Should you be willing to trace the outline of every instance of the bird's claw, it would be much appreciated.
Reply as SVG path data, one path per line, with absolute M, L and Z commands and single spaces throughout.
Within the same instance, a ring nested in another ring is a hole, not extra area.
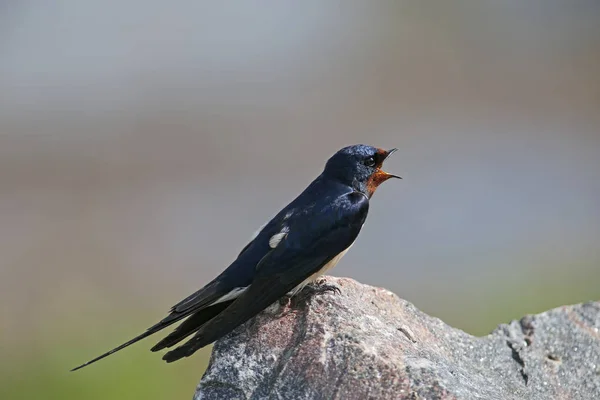
M 311 296 L 324 294 L 328 292 L 331 292 L 335 294 L 341 294 L 341 290 L 338 286 L 331 284 L 326 284 L 324 279 L 307 285 L 303 288 L 301 292 L 291 298 L 289 304 L 291 308 L 296 308 L 301 305 L 307 302 Z
M 338 286 L 334 285 L 323 285 L 319 287 L 322 292 L 331 292 L 334 294 L 335 294 L 341 295 L 341 290 Z
M 325 283 L 325 281 L 321 281 L 314 284 L 307 285 L 305 288 L 306 295 L 312 295 L 323 294 L 329 292 L 336 294 L 341 294 L 341 289 L 337 285 L 329 284 Z

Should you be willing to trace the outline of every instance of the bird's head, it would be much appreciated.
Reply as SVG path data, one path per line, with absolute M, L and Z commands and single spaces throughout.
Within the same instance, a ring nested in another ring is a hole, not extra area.
M 336 153 L 328 160 L 323 173 L 326 177 L 340 181 L 371 197 L 379 185 L 390 178 L 395 178 L 402 179 L 399 176 L 388 173 L 381 169 L 383 162 L 398 149 L 385 150 L 365 145 L 354 145 L 343 148 Z

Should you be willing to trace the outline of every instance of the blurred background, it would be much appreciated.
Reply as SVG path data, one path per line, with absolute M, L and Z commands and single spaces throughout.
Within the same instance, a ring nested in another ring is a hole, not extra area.
M 386 183 L 373 198 L 370 216 L 358 242 L 332 273 L 387 288 L 448 323 L 476 335 L 486 335 L 499 323 L 561 305 L 600 298 L 600 2 L 535 0 L 431 2 L 387 1 L 169 2 L 132 0 L 94 2 L 62 0 L 54 1 L 4 1 L 0 10 L 0 399 L 98 399 L 190 399 L 207 363 L 210 349 L 170 366 L 148 350 L 158 338 L 147 340 L 77 373 L 67 370 L 123 342 L 163 317 L 170 306 L 214 277 L 236 256 L 254 230 L 294 197 L 321 171 L 327 158 L 339 148 L 356 142 L 401 149 L 386 166 L 405 180 Z

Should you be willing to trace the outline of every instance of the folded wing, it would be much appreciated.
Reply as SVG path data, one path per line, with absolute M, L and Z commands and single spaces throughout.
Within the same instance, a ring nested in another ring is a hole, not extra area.
M 349 198 L 343 207 L 333 208 L 317 219 L 305 218 L 301 219 L 302 223 L 294 224 L 289 227 L 289 232 L 281 241 L 278 246 L 266 255 L 257 266 L 257 273 L 251 285 L 224 310 L 204 324 L 187 343 L 165 354 L 164 360 L 171 362 L 190 355 L 199 349 L 222 337 L 266 308 L 271 304 L 289 292 L 306 279 L 323 268 L 327 263 L 346 249 L 353 243 L 363 224 L 368 210 L 368 200 L 359 194 L 349 193 Z

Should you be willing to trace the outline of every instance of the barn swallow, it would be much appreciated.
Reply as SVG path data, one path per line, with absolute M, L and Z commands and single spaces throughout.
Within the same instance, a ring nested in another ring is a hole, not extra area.
M 174 346 L 189 336 L 194 335 L 186 343 L 166 353 L 162 358 L 169 363 L 191 355 L 199 349 L 214 342 L 262 311 L 277 300 L 294 295 L 338 263 L 355 241 L 366 219 L 370 200 L 379 185 L 391 178 L 402 178 L 381 170 L 383 162 L 397 149 L 385 150 L 365 145 L 353 145 L 340 150 L 328 160 L 323 171 L 301 194 L 258 230 L 231 265 L 212 281 L 171 308 L 169 315 L 137 337 L 94 359 L 73 369 L 77 370 L 116 352 L 177 322 L 184 320 L 177 328 L 154 346 L 151 350 L 157 351 Z M 331 290 L 332 286 L 320 285 L 325 292 Z M 318 292 L 319 285 L 314 283 L 310 286 Z

